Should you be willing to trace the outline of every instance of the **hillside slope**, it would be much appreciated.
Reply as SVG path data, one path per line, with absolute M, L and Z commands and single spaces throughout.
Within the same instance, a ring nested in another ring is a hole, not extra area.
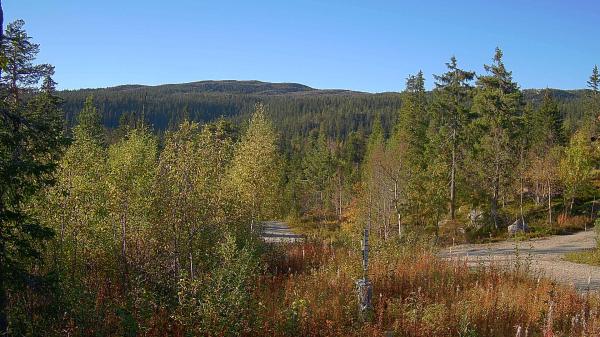
M 306 136 L 308 133 L 322 129 L 332 138 L 344 138 L 349 132 L 361 130 L 368 134 L 374 116 L 379 115 L 386 133 L 391 131 L 401 102 L 401 93 L 380 93 L 376 94 L 344 90 L 323 90 L 296 83 L 272 83 L 256 81 L 244 81 L 226 80 L 224 81 L 205 81 L 177 84 L 168 84 L 155 86 L 135 85 L 127 85 L 105 88 L 61 91 L 59 94 L 64 100 L 63 108 L 69 121 L 73 122 L 75 116 L 80 111 L 87 96 L 93 95 L 107 127 L 114 128 L 118 126 L 121 119 L 139 119 L 141 115 L 155 130 L 164 130 L 176 125 L 185 118 L 206 122 L 222 117 L 241 123 L 250 112 L 257 102 L 262 102 L 285 138 L 290 139 L 294 136 Z M 584 90 L 551 90 L 567 120 L 571 118 L 577 119 L 582 113 Z M 543 96 L 543 90 L 535 89 L 523 90 L 526 101 L 537 105 Z

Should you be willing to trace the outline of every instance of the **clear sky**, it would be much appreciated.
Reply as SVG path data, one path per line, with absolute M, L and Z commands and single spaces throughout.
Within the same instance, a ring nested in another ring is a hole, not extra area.
M 124 84 L 162 84 L 214 79 L 252 79 L 276 82 L 296 82 L 319 88 L 340 88 L 374 92 L 403 90 L 406 76 L 423 69 L 431 88 L 432 74 L 444 72 L 444 63 L 454 54 L 463 68 L 483 72 L 483 63 L 490 63 L 496 45 L 503 49 L 507 66 L 523 88 L 556 88 L 571 89 L 584 87 L 594 64 L 600 64 L 600 1 L 596 0 L 464 0 L 379 1 L 375 0 L 276 0 L 270 1 L 186 0 L 4 0 L 5 23 L 20 18 L 25 20 L 28 32 L 41 47 L 39 60 L 56 66 L 56 80 L 61 88 L 103 87 Z

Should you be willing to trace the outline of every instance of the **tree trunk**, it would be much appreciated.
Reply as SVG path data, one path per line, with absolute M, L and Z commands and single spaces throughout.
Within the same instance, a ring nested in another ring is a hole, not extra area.
M 547 185 L 548 203 L 548 215 L 549 225 L 552 226 L 552 217 L 551 198 L 551 189 L 550 180 L 547 180 Z
M 569 210 L 569 216 L 571 216 L 574 204 L 574 199 L 576 198 L 572 197 L 570 201 Z
M 0 336 L 8 336 L 8 329 L 7 306 L 8 306 L 7 299 L 7 284 L 6 275 L 7 273 L 4 258 L 7 254 L 4 241 L 0 239 L 0 260 L 0 279 Z M 0 211 L 3 207 L 0 203 Z M 1 226 L 0 230 L 2 230 Z M 1 12 L 1 6 L 0 9 Z
M 593 221 L 594 219 L 594 211 L 596 199 L 596 198 L 595 194 L 593 197 L 593 201 L 591 206 L 590 217 L 590 221 Z
M 523 178 L 521 175 L 520 180 L 520 213 L 521 219 L 523 222 L 524 224 L 524 217 L 523 204 L 524 194 L 523 190 L 524 188 Z
M 455 219 L 455 198 L 456 189 L 455 185 L 456 165 L 456 130 L 453 130 L 453 134 L 452 155 L 451 173 L 450 184 L 450 219 L 453 220 Z
M 498 203 L 500 196 L 500 166 L 499 159 L 496 157 L 494 182 L 493 187 L 492 208 L 491 212 L 492 214 L 495 229 L 499 229 L 498 222 Z
M 398 180 L 394 180 L 394 205 L 397 217 L 398 237 L 402 237 L 402 227 L 400 210 L 399 203 Z
M 8 336 L 8 328 L 7 307 L 8 306 L 7 299 L 6 282 L 2 279 L 0 279 L 0 336 Z M 5 276 L 3 270 L 0 270 L 0 275 L 3 279 Z
M 493 194 L 491 202 L 491 213 L 494 223 L 495 230 L 496 229 L 498 229 L 498 215 L 497 217 L 498 209 L 498 203 L 499 193 L 498 180 L 496 177 L 495 179 L 493 191 Z
M 388 235 L 388 211 L 389 208 L 387 204 L 387 198 L 384 197 L 384 207 L 383 214 L 384 218 L 383 219 L 384 226 L 383 231 L 383 235 L 384 241 L 387 241 Z
M 127 219 L 125 213 L 121 215 L 121 248 L 122 270 L 122 281 L 124 292 L 126 295 L 128 291 L 128 267 L 126 242 L 127 224 Z M 125 212 L 127 212 L 127 205 L 125 205 Z
M 194 271 L 193 256 L 191 248 L 190 247 L 189 254 L 189 266 L 190 276 L 190 280 L 194 280 Z
M 343 198 L 342 200 L 343 188 L 341 178 L 341 172 L 338 176 L 338 180 L 339 198 L 338 203 L 339 211 L 338 218 L 339 216 L 339 221 L 341 224 L 342 218 L 342 212 Z

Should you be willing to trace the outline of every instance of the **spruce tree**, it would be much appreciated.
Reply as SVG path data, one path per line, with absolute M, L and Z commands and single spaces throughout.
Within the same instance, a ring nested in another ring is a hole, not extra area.
M 317 139 L 313 139 L 308 143 L 308 148 L 302 161 L 303 176 L 310 194 L 312 194 L 315 205 L 320 211 L 323 216 L 327 210 L 326 203 L 330 182 L 334 174 L 334 170 L 333 159 L 329 150 L 324 130 L 320 130 Z
M 592 73 L 587 83 L 588 87 L 590 91 L 587 100 L 585 118 L 583 127 L 590 130 L 589 131 L 590 134 L 597 138 L 596 134 L 597 132 L 598 124 L 600 120 L 600 76 L 598 66 L 594 66 Z
M 466 129 L 470 121 L 470 106 L 472 99 L 472 89 L 470 82 L 474 79 L 475 73 L 458 68 L 457 59 L 452 55 L 450 62 L 446 63 L 448 71 L 441 75 L 433 75 L 436 80 L 434 94 L 434 101 L 432 105 L 432 119 L 430 125 L 431 152 L 434 157 L 443 157 L 438 159 L 449 169 L 449 215 L 451 220 L 455 219 L 456 206 L 457 182 L 463 152 L 466 146 Z
M 106 142 L 104 129 L 102 125 L 102 120 L 93 101 L 93 96 L 89 95 L 86 99 L 82 110 L 77 117 L 77 125 L 74 129 L 74 134 L 75 138 L 88 138 L 99 145 L 105 145 Z
M 592 71 L 592 73 L 588 81 L 587 82 L 588 86 L 594 93 L 598 93 L 600 90 L 600 76 L 599 72 L 598 67 L 599 66 L 595 65 Z
M 563 118 L 557 104 L 554 99 L 550 90 L 546 89 L 544 92 L 542 103 L 539 108 L 534 111 L 533 115 L 529 117 L 527 122 L 529 129 L 529 138 L 530 142 L 529 146 L 534 149 L 545 148 L 549 145 L 563 145 L 564 141 Z
M 416 75 L 409 76 L 406 81 L 406 88 L 402 95 L 402 104 L 394 131 L 387 147 L 391 162 L 388 171 L 395 171 L 394 178 L 401 185 L 406 205 L 402 205 L 411 217 L 413 222 L 423 224 L 424 220 L 424 188 L 425 170 L 427 162 L 424 153 L 427 146 L 428 105 L 425 89 L 423 72 L 419 71 Z M 400 196 L 394 200 L 399 203 Z
M 23 286 L 26 279 L 31 278 L 28 267 L 40 258 L 40 248 L 44 241 L 52 237 L 52 230 L 42 225 L 22 207 L 37 191 L 53 182 L 53 174 L 62 146 L 62 129 L 63 121 L 59 106 L 59 101 L 54 94 L 54 84 L 50 77 L 53 73 L 53 68 L 47 64 L 38 65 L 34 64 L 40 46 L 33 43 L 23 28 L 24 22 L 19 20 L 8 25 L 6 34 L 0 34 L 0 143 L 0 334 L 8 334 L 7 305 L 9 291 Z M 41 80 L 45 80 L 43 86 L 39 86 Z
M 519 136 L 520 125 L 522 118 L 522 94 L 517 84 L 513 81 L 511 72 L 507 70 L 503 62 L 503 55 L 501 49 L 497 48 L 491 65 L 484 65 L 487 75 L 478 77 L 476 94 L 474 98 L 473 110 L 476 114 L 476 119 L 473 125 L 477 139 L 474 144 L 473 153 L 475 170 L 479 178 L 479 184 L 485 187 L 484 194 L 489 199 L 491 216 L 495 229 L 499 226 L 498 208 L 501 194 L 511 183 L 512 174 L 518 158 L 518 147 L 521 143 Z
M 426 143 L 426 134 L 428 118 L 427 117 L 427 101 L 425 91 L 425 85 L 423 73 L 420 71 L 415 75 L 410 75 L 406 81 L 406 88 L 403 94 L 402 106 L 399 113 L 398 120 L 393 137 L 395 142 L 406 143 L 407 149 L 405 160 L 410 164 L 420 168 L 423 164 L 423 154 Z

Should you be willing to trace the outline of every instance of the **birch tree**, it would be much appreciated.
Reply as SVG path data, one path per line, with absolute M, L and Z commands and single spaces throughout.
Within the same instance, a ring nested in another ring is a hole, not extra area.
M 231 167 L 229 173 L 229 180 L 235 194 L 250 217 L 250 226 L 251 232 L 257 222 L 278 215 L 278 202 L 281 186 L 281 162 L 277 142 L 277 134 L 271 122 L 265 115 L 265 107 L 261 104 L 257 104 L 247 129 L 235 149 Z

